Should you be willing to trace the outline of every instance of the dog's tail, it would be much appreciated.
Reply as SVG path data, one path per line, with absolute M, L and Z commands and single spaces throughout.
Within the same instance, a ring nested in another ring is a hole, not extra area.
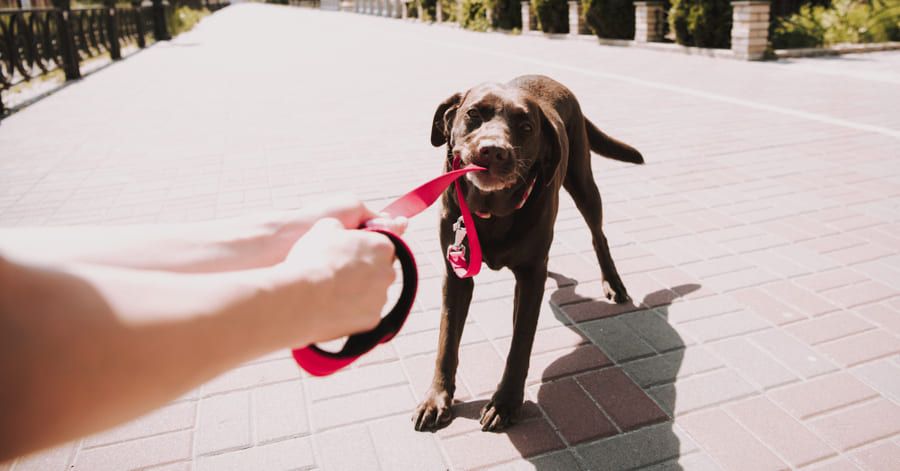
M 624 143 L 610 137 L 601 131 L 589 120 L 585 117 L 584 119 L 591 150 L 605 157 L 625 162 L 637 164 L 644 164 L 644 159 L 640 152 L 634 148 Z

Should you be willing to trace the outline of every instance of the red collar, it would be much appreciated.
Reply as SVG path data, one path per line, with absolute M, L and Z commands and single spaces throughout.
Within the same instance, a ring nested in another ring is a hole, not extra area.
M 517 210 L 521 209 L 525 204 L 530 196 L 536 183 L 537 177 L 535 177 L 527 187 L 523 194 L 520 203 L 514 208 Z M 491 213 L 487 212 L 477 212 L 476 210 L 475 214 L 479 217 L 483 219 L 487 219 L 491 217 Z

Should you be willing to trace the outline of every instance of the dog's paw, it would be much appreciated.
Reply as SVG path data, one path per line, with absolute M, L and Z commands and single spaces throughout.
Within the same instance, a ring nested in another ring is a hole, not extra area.
M 522 401 L 503 401 L 495 397 L 488 403 L 484 407 L 481 412 L 480 423 L 482 426 L 482 431 L 486 431 L 497 432 L 502 430 L 513 423 L 522 407 Z
M 620 304 L 630 302 L 631 298 L 628 294 L 623 283 L 619 280 L 612 282 L 605 280 L 603 282 L 603 290 L 606 298 Z
M 416 410 L 412 419 L 415 425 L 415 431 L 425 431 L 437 429 L 449 423 L 452 417 L 452 396 L 446 392 L 437 392 L 430 390 L 427 394 L 425 399 L 420 403 Z

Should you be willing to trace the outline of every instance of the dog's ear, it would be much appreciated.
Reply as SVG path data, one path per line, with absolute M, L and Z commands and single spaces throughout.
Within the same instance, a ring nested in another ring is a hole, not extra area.
M 432 125 L 431 142 L 434 147 L 439 147 L 448 142 L 454 118 L 462 97 L 462 93 L 456 93 L 445 100 L 439 105 L 434 115 Z
M 546 180 L 546 185 L 549 186 L 557 179 L 560 165 L 564 156 L 568 156 L 568 140 L 564 124 L 556 111 L 548 107 L 540 106 L 541 128 L 542 147 L 543 147 L 540 165 L 544 176 Z

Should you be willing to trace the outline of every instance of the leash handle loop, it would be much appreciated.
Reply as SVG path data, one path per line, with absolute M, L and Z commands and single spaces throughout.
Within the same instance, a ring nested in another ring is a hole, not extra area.
M 315 376 L 327 376 L 348 365 L 380 344 L 390 341 L 401 329 L 413 305 L 417 289 L 417 266 L 411 251 L 402 239 L 394 233 L 378 227 L 371 226 L 361 229 L 383 234 L 389 238 L 395 247 L 395 254 L 401 265 L 402 273 L 402 289 L 398 300 L 395 305 L 373 330 L 350 336 L 339 352 L 325 351 L 314 344 L 291 351 L 295 360 L 304 370 Z
M 351 335 L 339 352 L 330 352 L 322 349 L 314 344 L 291 351 L 297 364 L 313 376 L 327 376 L 348 365 L 380 344 L 390 341 L 401 329 L 413 305 L 417 289 L 417 266 L 411 250 L 399 236 L 381 227 L 364 224 L 360 229 L 381 233 L 389 238 L 394 245 L 396 257 L 401 264 L 402 274 L 402 289 L 398 300 L 395 305 L 374 329 L 367 332 Z M 473 165 L 460 169 L 457 164 L 454 170 L 436 178 L 408 193 L 391 204 L 382 211 L 393 217 L 411 217 L 417 215 L 433 203 L 447 187 L 463 174 L 473 171 L 484 170 L 484 168 Z M 478 267 L 481 264 L 479 251 Z

